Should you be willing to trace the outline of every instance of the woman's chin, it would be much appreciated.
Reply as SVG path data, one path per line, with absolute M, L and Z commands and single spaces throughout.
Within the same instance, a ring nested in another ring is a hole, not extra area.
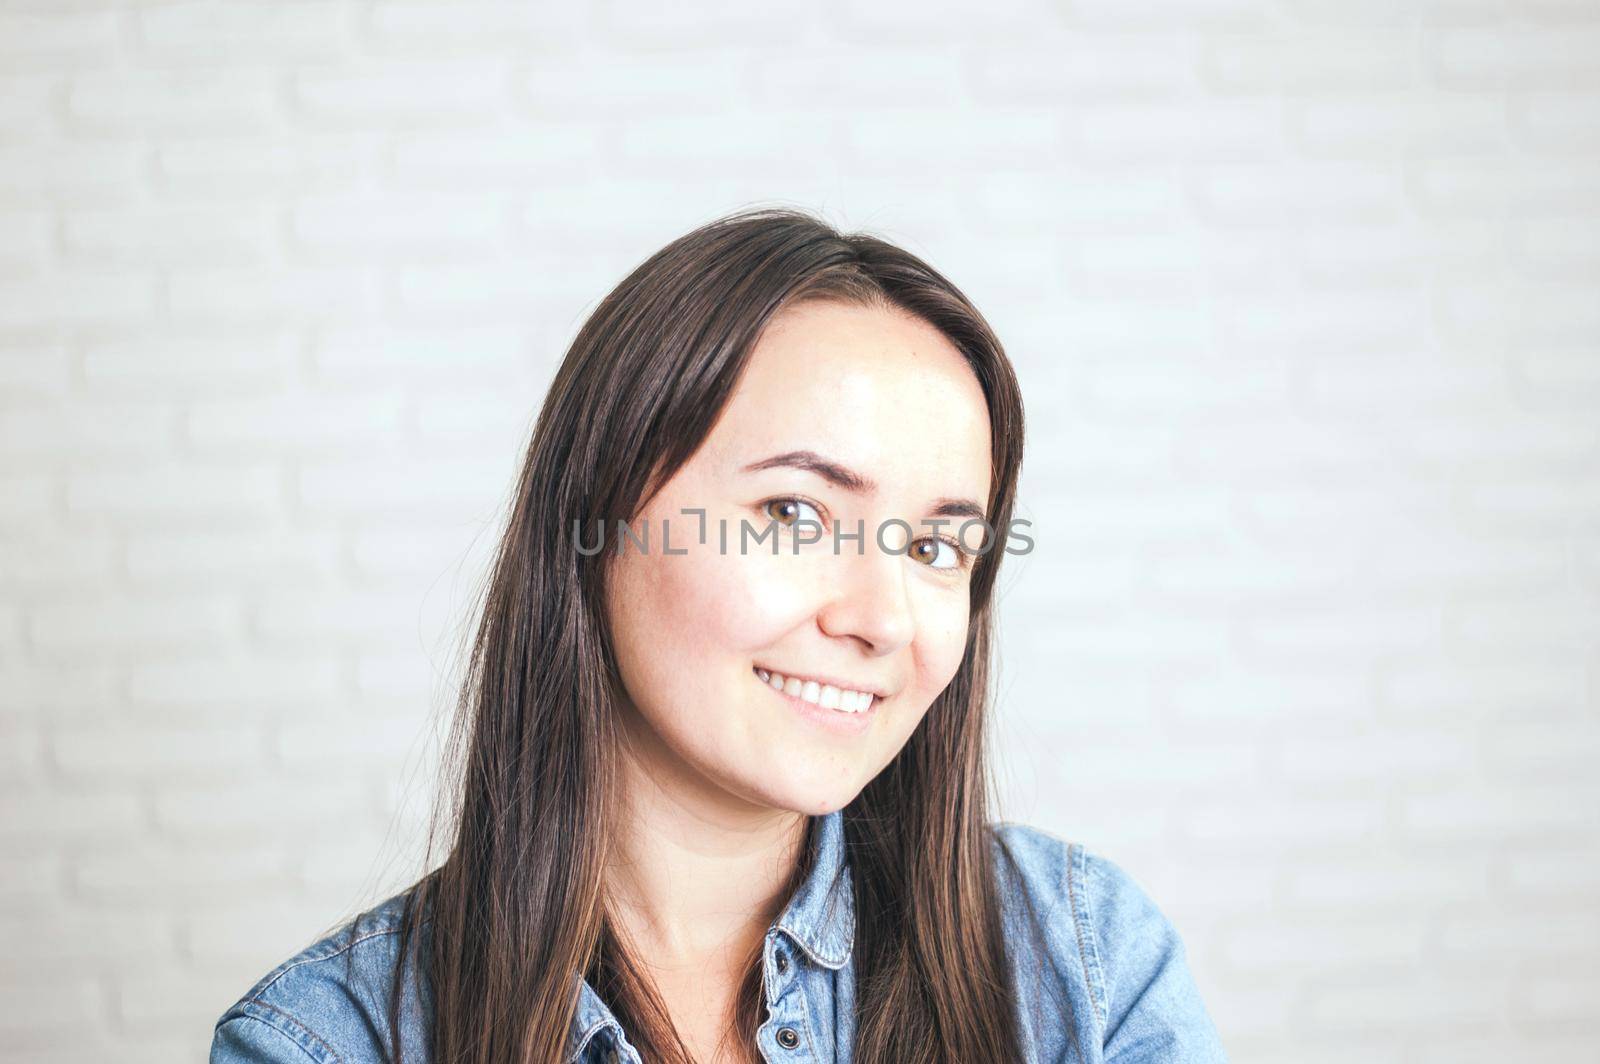
M 853 780 L 847 783 L 836 779 L 830 781 L 794 779 L 781 786 L 779 781 L 769 779 L 764 782 L 763 790 L 766 802 L 774 807 L 812 816 L 823 816 L 847 806 L 859 793 L 861 788 Z

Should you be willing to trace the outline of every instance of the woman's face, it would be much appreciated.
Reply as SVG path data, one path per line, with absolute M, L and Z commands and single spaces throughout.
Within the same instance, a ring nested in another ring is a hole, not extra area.
M 815 301 L 790 306 L 766 327 L 726 408 L 707 440 L 634 522 L 635 535 L 648 530 L 647 552 L 628 541 L 616 557 L 617 530 L 606 530 L 612 566 L 607 605 L 625 691 L 624 720 L 634 757 L 654 781 L 681 793 L 817 815 L 845 806 L 895 756 L 960 664 L 967 633 L 971 574 L 986 534 L 979 524 L 961 532 L 966 504 L 981 518 L 990 488 L 990 427 L 982 388 L 954 346 L 935 327 L 902 312 Z M 828 684 L 877 695 L 864 713 L 829 706 Z

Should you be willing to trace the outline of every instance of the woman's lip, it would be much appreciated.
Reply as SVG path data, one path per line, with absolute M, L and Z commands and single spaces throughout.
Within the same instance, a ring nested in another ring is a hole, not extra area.
M 804 718 L 820 727 L 839 734 L 854 736 L 865 732 L 877 714 L 880 699 L 875 697 L 867 710 L 855 713 L 824 707 L 772 687 L 770 683 L 762 680 L 752 671 L 752 677 L 775 696 L 781 699 Z
M 832 685 L 842 691 L 851 690 L 864 692 L 874 695 L 874 704 L 888 696 L 876 685 L 858 686 L 855 683 L 824 675 L 816 674 L 791 673 L 781 669 L 776 669 L 756 663 L 753 668 L 770 673 L 776 673 L 786 679 L 795 678 L 803 682 L 812 681 L 824 686 Z

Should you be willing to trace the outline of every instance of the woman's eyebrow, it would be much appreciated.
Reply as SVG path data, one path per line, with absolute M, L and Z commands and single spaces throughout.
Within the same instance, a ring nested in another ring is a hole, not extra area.
M 797 450 L 774 455 L 743 466 L 742 472 L 757 472 L 772 468 L 787 467 L 815 473 L 841 489 L 857 494 L 873 494 L 878 489 L 874 481 L 810 450 Z M 985 510 L 972 499 L 941 498 L 936 500 L 930 513 L 934 516 L 969 517 L 981 520 L 985 518 Z
M 754 472 L 777 467 L 789 467 L 812 472 L 821 476 L 836 486 L 853 493 L 862 494 L 876 493 L 877 487 L 872 480 L 822 456 L 811 450 L 798 450 L 778 454 L 744 466 L 742 472 Z

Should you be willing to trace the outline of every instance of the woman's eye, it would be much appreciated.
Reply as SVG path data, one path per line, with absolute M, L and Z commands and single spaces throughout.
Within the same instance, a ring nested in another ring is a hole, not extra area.
M 914 541 L 906 552 L 913 560 L 938 570 L 957 571 L 969 568 L 969 552 L 949 536 L 928 536 Z M 812 529 L 826 529 L 826 523 L 815 505 L 797 497 L 778 497 L 763 503 L 761 509 L 767 517 L 785 527 L 795 528 L 802 519 L 811 522 Z
M 823 527 L 821 516 L 811 503 L 792 497 L 785 497 L 770 500 L 762 508 L 768 517 L 787 527 L 791 527 L 802 518 L 813 521 L 817 528 Z M 811 516 L 807 518 L 803 510 L 810 511 Z
M 925 537 L 913 543 L 909 551 L 913 558 L 937 569 L 960 569 L 966 565 L 966 552 L 945 537 Z M 946 564 L 939 564 L 942 548 L 946 560 Z

